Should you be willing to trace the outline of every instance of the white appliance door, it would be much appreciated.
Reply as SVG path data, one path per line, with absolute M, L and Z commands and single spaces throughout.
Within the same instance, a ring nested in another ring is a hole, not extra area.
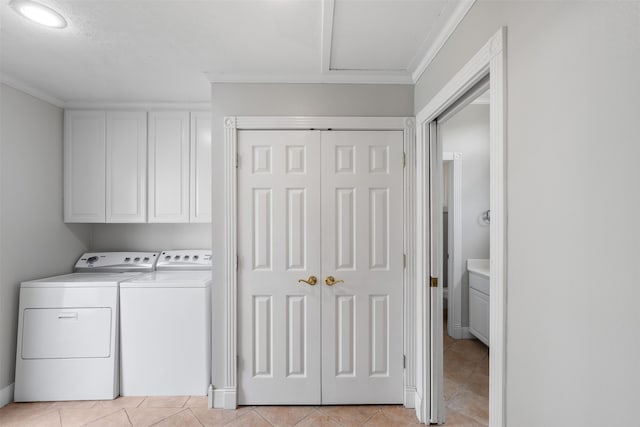
M 320 275 L 320 131 L 239 131 L 238 136 L 238 251 L 239 255 L 238 278 L 239 331 L 238 404 L 320 404 L 320 398 Z M 310 285 L 298 280 L 308 280 L 312 276 L 318 277 L 318 284 Z
M 322 133 L 322 364 L 322 404 L 354 404 L 401 403 L 403 395 L 403 136 L 401 131 L 331 131 Z

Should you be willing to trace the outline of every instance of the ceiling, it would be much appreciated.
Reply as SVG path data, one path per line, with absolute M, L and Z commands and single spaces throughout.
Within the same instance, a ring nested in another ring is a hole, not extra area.
M 475 0 L 37 0 L 60 12 L 69 22 L 64 30 L 49 29 L 29 21 L 15 13 L 7 0 L 0 0 L 0 73 L 4 82 L 64 105 L 86 102 L 209 102 L 211 82 L 255 82 L 414 83 L 426 66 L 472 5 Z

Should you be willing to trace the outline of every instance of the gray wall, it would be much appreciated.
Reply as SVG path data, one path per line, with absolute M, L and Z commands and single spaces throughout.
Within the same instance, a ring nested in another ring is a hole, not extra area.
M 475 105 L 471 104 L 466 107 L 441 125 L 439 130 L 444 152 L 462 152 L 461 168 L 462 172 L 461 182 L 462 235 L 462 246 L 461 250 L 463 266 L 462 287 L 462 326 L 468 326 L 468 273 L 466 269 L 466 260 L 470 258 L 479 259 L 489 259 L 489 226 L 484 224 L 480 220 L 481 214 L 489 208 L 489 105 Z
M 223 176 L 224 117 L 239 115 L 341 116 L 413 116 L 413 85 L 347 85 L 325 84 L 212 84 L 212 101 L 213 127 L 212 140 L 213 200 L 224 200 Z M 213 347 L 213 383 L 215 388 L 224 385 L 221 367 L 224 362 L 224 289 L 222 285 L 223 278 L 220 269 L 215 268 L 215 262 L 224 262 L 221 254 L 216 254 L 214 249 L 213 290 L 213 322 L 214 326 Z M 212 239 L 221 239 L 224 235 L 222 209 L 213 209 Z
M 14 382 L 19 287 L 20 281 L 69 272 L 79 255 L 87 249 L 91 230 L 85 225 L 69 225 L 63 223 L 63 160 L 63 110 L 4 85 L 0 86 L 0 283 L 0 390 Z
M 211 249 L 211 224 L 92 224 L 92 232 L 91 249 L 98 251 L 158 251 L 170 249 Z
M 640 256 L 640 166 L 640 2 L 480 2 L 476 3 L 416 86 L 415 105 L 418 112 L 501 26 L 507 26 L 507 120 L 508 176 L 507 373 L 506 417 L 508 426 L 583 426 L 592 425 L 625 426 L 638 425 L 637 410 L 640 405 L 640 309 L 640 270 L 637 263 Z

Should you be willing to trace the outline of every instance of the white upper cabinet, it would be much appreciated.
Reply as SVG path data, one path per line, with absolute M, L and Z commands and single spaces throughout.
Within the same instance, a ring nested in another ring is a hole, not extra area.
M 124 222 L 129 223 L 146 222 L 147 158 L 147 129 L 146 112 L 125 112 L 115 111 L 106 113 L 106 222 Z
M 191 150 L 190 209 L 190 222 L 194 223 L 211 222 L 211 154 L 211 112 L 196 112 L 191 114 L 191 131 L 190 146 Z
M 149 222 L 170 223 L 189 223 L 189 125 L 189 112 L 149 112 L 149 160 L 148 164 L 149 180 L 148 208 Z
M 95 111 L 65 111 L 64 163 L 64 221 L 90 223 L 105 222 L 105 112 Z
M 94 111 L 66 110 L 65 116 L 64 161 L 64 221 L 86 223 L 182 223 L 211 221 L 211 116 L 209 112 L 164 111 L 160 112 L 130 111 Z

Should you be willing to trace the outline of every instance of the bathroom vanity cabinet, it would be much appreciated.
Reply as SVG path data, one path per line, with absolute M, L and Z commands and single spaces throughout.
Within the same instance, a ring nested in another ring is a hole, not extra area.
M 489 316 L 490 304 L 489 299 L 490 291 L 489 260 L 467 260 L 467 269 L 469 272 L 469 331 L 488 347 L 490 334 L 489 327 Z

